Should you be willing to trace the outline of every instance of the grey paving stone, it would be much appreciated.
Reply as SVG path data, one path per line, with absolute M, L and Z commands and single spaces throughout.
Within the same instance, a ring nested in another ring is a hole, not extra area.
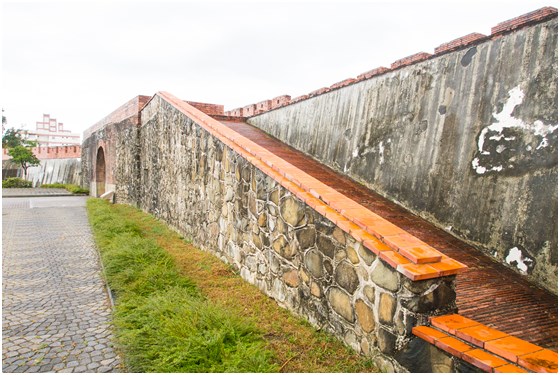
M 75 367 L 80 365 L 79 361 L 71 361 L 67 363 L 67 366 L 70 367 Z
M 61 370 L 67 366 L 63 363 L 58 363 L 53 366 L 53 371 L 57 371 Z
M 38 196 L 23 198 L 3 198 L 2 253 L 2 323 L 2 372 L 9 372 L 87 372 L 101 367 L 109 372 L 122 371 L 120 359 L 112 348 L 111 309 L 100 271 L 100 267 L 85 210 L 85 197 L 42 197 Z M 82 352 L 96 352 L 90 355 Z
M 40 372 L 52 372 L 53 366 L 49 364 L 44 364 L 46 365 L 41 365 L 39 371 Z
M 98 362 L 93 362 L 89 364 L 88 364 L 87 368 L 89 369 L 87 370 L 94 370 L 101 366 L 100 365 Z

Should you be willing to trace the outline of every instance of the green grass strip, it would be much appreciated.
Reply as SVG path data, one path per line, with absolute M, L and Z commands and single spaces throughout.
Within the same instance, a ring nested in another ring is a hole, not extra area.
M 82 188 L 80 186 L 73 184 L 52 183 L 54 184 L 44 184 L 39 187 L 44 188 L 58 188 L 65 189 L 70 192 L 74 194 L 83 194 L 88 195 L 90 190 Z
M 213 305 L 205 299 L 192 280 L 180 275 L 170 255 L 161 248 L 152 240 L 143 238 L 141 229 L 136 223 L 119 214 L 115 208 L 104 200 L 88 199 L 87 207 L 95 238 L 105 269 L 107 281 L 116 298 L 114 320 L 117 345 L 124 355 L 127 370 L 133 372 L 276 372 L 280 368 L 271 361 L 271 353 L 265 349 L 265 342 L 253 323 L 237 317 L 222 306 Z

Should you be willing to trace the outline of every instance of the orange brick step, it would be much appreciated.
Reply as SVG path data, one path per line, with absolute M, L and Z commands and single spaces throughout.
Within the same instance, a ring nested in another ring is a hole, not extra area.
M 429 321 L 433 327 L 423 326 L 414 327 L 412 331 L 414 335 L 460 359 L 469 363 L 486 372 L 558 372 L 558 353 L 530 343 L 457 314 L 433 317 Z

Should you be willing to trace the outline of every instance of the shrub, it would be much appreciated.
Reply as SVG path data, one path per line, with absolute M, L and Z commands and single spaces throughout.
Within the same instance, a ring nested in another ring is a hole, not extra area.
M 31 188 L 32 186 L 32 182 L 23 179 L 18 177 L 13 177 L 9 178 L 6 178 L 8 179 L 2 181 L 2 188 Z

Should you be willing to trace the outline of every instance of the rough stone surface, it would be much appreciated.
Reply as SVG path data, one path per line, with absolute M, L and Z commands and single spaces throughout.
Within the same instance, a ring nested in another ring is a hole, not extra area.
M 283 279 L 286 284 L 291 287 L 297 287 L 299 284 L 299 279 L 297 270 L 292 270 L 287 272 L 283 274 Z
M 378 262 L 370 276 L 372 281 L 378 285 L 390 291 L 395 292 L 399 289 L 400 285 L 400 277 L 398 272 L 394 269 L 389 267 L 383 262 Z
M 384 324 L 391 325 L 393 321 L 393 317 L 395 313 L 396 309 L 396 302 L 394 298 L 391 294 L 381 293 L 380 297 L 379 308 L 379 318 L 380 322 Z
M 72 367 L 76 373 L 79 365 L 95 364 L 98 368 L 104 361 L 106 372 L 121 372 L 120 360 L 112 346 L 111 307 L 101 275 L 101 270 L 85 210 L 85 197 L 34 197 L 30 198 L 2 198 L 3 215 L 2 236 L 3 263 L 2 274 L 2 372 L 68 372 Z M 89 351 L 90 345 L 94 345 L 94 350 Z
M 356 301 L 355 310 L 356 308 L 356 315 L 359 323 L 362 328 L 365 332 L 372 332 L 375 328 L 375 320 L 372 308 L 367 305 L 362 299 Z
M 360 244 L 357 244 L 356 248 L 359 255 L 365 262 L 367 265 L 371 265 L 375 260 L 376 259 L 376 255 L 366 248 Z
M 307 268 L 311 273 L 314 277 L 319 278 L 323 276 L 323 265 L 322 258 L 321 254 L 314 250 L 307 252 L 305 259 L 305 264 Z
M 292 197 L 288 197 L 288 198 L 284 200 L 281 204 L 281 214 L 283 219 L 289 224 L 294 227 L 298 225 L 304 217 L 304 212 L 299 204 L 296 199 Z
M 296 236 L 298 240 L 300 248 L 304 250 L 314 245 L 316 240 L 316 230 L 312 227 L 308 226 L 296 232 Z
M 355 268 L 346 262 L 341 262 L 337 267 L 335 271 L 335 279 L 338 284 L 348 292 L 352 295 L 354 293 L 359 284 L 359 279 L 357 274 Z
M 558 19 L 554 18 L 500 37 L 489 39 L 471 48 L 458 50 L 271 111 L 250 118 L 248 122 L 280 140 L 360 182 L 441 227 L 485 250 L 490 255 L 541 285 L 557 293 L 558 277 L 558 221 L 557 208 L 558 168 Z
M 349 296 L 344 292 L 339 289 L 335 288 L 331 288 L 328 293 L 328 298 L 330 303 L 334 310 L 348 321 L 353 323 L 354 319 L 353 310 L 350 300 Z

